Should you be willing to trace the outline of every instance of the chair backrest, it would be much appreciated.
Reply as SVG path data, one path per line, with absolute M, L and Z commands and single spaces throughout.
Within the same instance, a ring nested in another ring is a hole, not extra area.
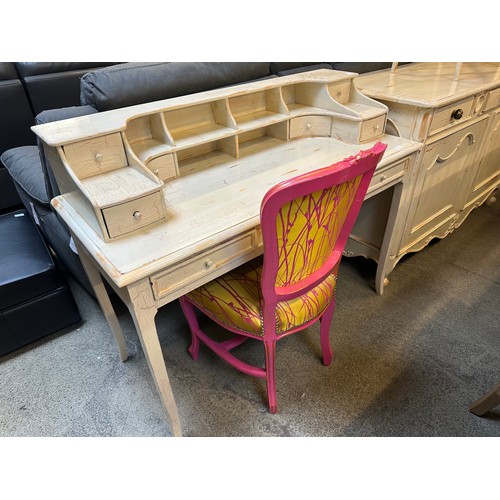
M 357 217 L 375 169 L 382 157 L 387 146 L 379 142 L 369 150 L 361 151 L 356 155 L 327 167 L 315 170 L 280 183 L 269 190 L 262 201 L 261 210 L 261 225 L 263 233 L 264 253 L 264 261 L 261 283 L 264 302 L 264 315 L 271 312 L 279 301 L 289 300 L 305 293 L 326 279 L 339 264 L 345 244 Z

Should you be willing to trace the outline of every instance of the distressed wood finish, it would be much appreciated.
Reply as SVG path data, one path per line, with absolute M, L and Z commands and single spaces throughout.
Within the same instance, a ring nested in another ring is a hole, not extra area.
M 388 118 L 402 136 L 424 142 L 425 148 L 414 179 L 414 191 L 400 247 L 397 251 L 396 261 L 407 253 L 420 250 L 434 238 L 443 238 L 459 226 L 473 209 L 489 199 L 500 184 L 500 143 L 499 130 L 500 80 L 500 63 L 416 63 L 399 67 L 394 71 L 383 71 L 359 76 L 355 82 L 361 91 L 387 105 L 389 109 Z
M 121 343 L 118 323 L 102 293 L 99 274 L 106 279 L 129 308 L 151 371 L 175 435 L 181 434 L 179 419 L 154 324 L 154 317 L 158 308 L 261 254 L 260 204 L 266 192 L 278 183 L 314 169 L 328 166 L 369 148 L 380 140 L 388 146 L 368 189 L 366 200 L 378 207 L 376 221 L 365 212 L 365 221 L 354 227 L 345 255 L 364 255 L 378 261 L 375 289 L 381 294 L 387 276 L 393 268 L 392 249 L 398 247 L 411 195 L 410 183 L 422 144 L 384 133 L 387 107 L 359 94 L 353 83 L 354 74 L 331 71 L 318 71 L 151 103 L 35 127 L 44 144 L 62 193 L 52 204 L 71 230 L 82 251 L 85 268 L 91 268 L 92 282 L 99 290 L 100 302 L 117 340 Z M 118 160 L 115 168 L 106 162 L 110 150 Z M 122 139 L 124 155 L 116 155 L 118 134 Z M 126 355 L 121 346 L 122 360 Z
M 103 209 L 111 204 L 118 205 L 162 189 L 164 181 L 178 176 L 181 162 L 214 151 L 238 158 L 242 143 L 257 137 L 271 136 L 287 142 L 297 136 L 297 131 L 289 133 L 289 123 L 296 118 L 310 116 L 313 123 L 320 116 L 330 117 L 328 129 L 321 125 L 320 135 L 336 137 L 354 143 L 364 143 L 381 137 L 384 131 L 387 107 L 361 94 L 352 83 L 353 75 L 334 71 L 321 70 L 279 79 L 273 79 L 245 85 L 101 113 L 98 118 L 79 117 L 69 120 L 66 126 L 47 124 L 32 128 L 48 145 L 58 147 L 60 170 L 65 170 L 72 181 L 66 192 L 78 192 L 84 204 L 89 205 L 88 213 L 95 213 L 96 224 L 104 241 L 110 241 L 128 233 L 138 212 L 123 212 L 129 219 L 124 231 L 109 221 Z M 166 215 L 162 207 L 155 206 L 156 218 L 143 219 L 138 229 L 164 219 Z M 105 187 L 119 184 L 121 192 L 115 194 Z M 136 175 L 127 179 L 128 171 L 134 171 Z M 114 231 L 109 231 L 110 224 L 114 225 Z M 306 129 L 311 128 L 311 124 L 305 123 Z M 308 135 L 314 135 L 315 130 L 311 130 Z M 341 99 L 337 101 L 333 94 Z

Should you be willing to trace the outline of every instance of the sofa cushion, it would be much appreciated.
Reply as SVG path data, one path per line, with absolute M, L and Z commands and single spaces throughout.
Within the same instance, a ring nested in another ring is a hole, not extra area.
M 335 70 L 352 72 L 360 74 L 384 69 L 391 68 L 393 62 L 332 62 L 331 65 Z
M 29 99 L 33 112 L 35 116 L 44 110 L 78 105 L 80 102 L 80 78 L 86 73 L 92 70 L 105 65 L 109 63 L 98 63 L 90 62 L 86 63 L 64 62 L 42 62 L 20 63 L 15 63 Z
M 309 71 L 313 71 L 319 69 L 332 69 L 332 67 L 329 63 L 311 62 L 274 62 L 270 64 L 270 72 L 279 76 L 284 76 L 297 73 Z
M 7 149 L 19 146 L 36 143 L 35 135 L 30 128 L 34 123 L 34 117 L 23 87 L 21 81 L 17 79 L 5 80 L 0 80 L 0 154 Z
M 100 111 L 102 111 L 204 91 L 236 84 L 259 79 L 269 76 L 269 63 L 261 62 L 159 62 L 155 63 L 127 63 L 96 70 L 86 74 L 82 77 L 80 98 L 81 104 L 89 105 Z
M 14 64 L 11 62 L 0 62 L 0 80 L 7 80 L 16 79 L 18 78 Z
M 117 64 L 116 62 L 15 62 L 15 67 L 20 77 L 23 78 L 38 75 L 42 75 L 54 73 L 59 73 L 80 70 L 87 70 L 95 68 Z

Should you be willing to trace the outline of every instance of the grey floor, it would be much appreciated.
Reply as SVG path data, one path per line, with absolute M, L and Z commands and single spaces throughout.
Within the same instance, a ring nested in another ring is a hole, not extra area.
M 375 270 L 373 263 L 362 258 L 344 259 L 341 268 L 336 311 L 331 329 L 335 358 L 328 369 L 321 364 L 317 327 L 290 337 L 278 344 L 277 373 L 278 414 L 267 413 L 265 383 L 235 371 L 203 347 L 196 363 L 188 354 L 189 334 L 177 300 L 163 308 L 156 317 L 159 335 L 185 436 L 274 436 L 335 437 L 346 436 L 454 436 L 500 437 L 500 406 L 481 418 L 470 413 L 467 407 L 500 380 L 500 203 L 476 209 L 458 230 L 415 254 L 406 257 L 396 266 L 383 296 L 376 295 L 371 285 Z M 169 436 L 170 429 L 127 310 L 114 300 L 127 341 L 130 359 L 121 364 L 112 335 L 96 303 L 76 283 L 71 284 L 84 321 L 78 328 L 52 335 L 0 359 L 0 436 Z M 258 343 L 239 347 L 250 363 L 262 360 L 262 346 Z

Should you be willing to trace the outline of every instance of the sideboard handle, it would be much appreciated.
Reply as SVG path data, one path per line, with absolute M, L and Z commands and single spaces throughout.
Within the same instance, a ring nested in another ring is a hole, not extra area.
M 436 161 L 440 163 L 446 161 L 452 157 L 460 148 L 464 140 L 467 138 L 469 139 L 469 145 L 473 145 L 475 142 L 473 134 L 469 132 L 469 133 L 462 137 L 455 148 L 449 155 L 445 157 L 437 156 Z

